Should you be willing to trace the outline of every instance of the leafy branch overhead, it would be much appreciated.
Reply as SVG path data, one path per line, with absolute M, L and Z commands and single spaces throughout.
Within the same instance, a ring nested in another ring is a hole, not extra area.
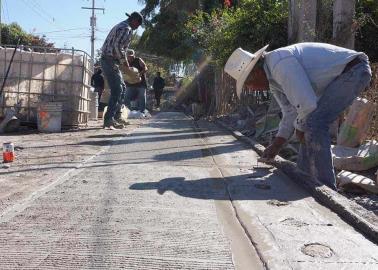
M 288 44 L 288 26 L 289 8 L 287 0 L 211 0 L 192 1 L 172 0 L 140 0 L 145 6 L 142 12 L 147 19 L 146 29 L 138 45 L 141 50 L 180 61 L 197 62 L 205 57 L 218 65 L 223 65 L 230 54 L 234 49 L 241 47 L 250 51 L 254 51 L 269 43 L 271 50 Z M 378 60 L 378 51 L 375 47 L 378 42 L 378 0 L 357 0 L 356 5 L 356 14 L 355 18 L 356 32 L 356 50 L 365 51 L 373 62 Z M 332 42 L 332 0 L 327 0 L 319 4 L 319 22 L 315 41 L 326 42 Z

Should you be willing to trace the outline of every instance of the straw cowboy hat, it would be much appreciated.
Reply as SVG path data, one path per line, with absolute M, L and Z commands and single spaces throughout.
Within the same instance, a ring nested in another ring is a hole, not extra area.
M 236 49 L 229 58 L 225 66 L 224 71 L 236 80 L 236 91 L 239 98 L 241 94 L 243 87 L 245 81 L 257 62 L 266 50 L 268 48 L 269 44 L 253 54 L 240 48 Z

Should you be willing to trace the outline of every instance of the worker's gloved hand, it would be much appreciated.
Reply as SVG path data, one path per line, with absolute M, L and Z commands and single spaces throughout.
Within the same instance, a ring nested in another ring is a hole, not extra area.
M 296 136 L 300 143 L 303 144 L 305 143 L 305 139 L 304 132 L 297 129 L 296 130 Z

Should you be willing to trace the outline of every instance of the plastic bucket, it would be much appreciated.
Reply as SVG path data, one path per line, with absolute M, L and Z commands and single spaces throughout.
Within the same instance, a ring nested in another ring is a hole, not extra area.
M 52 132 L 60 132 L 61 130 L 62 116 L 62 103 L 60 102 L 47 102 L 49 103 L 44 103 L 39 105 L 37 114 L 38 130 L 41 132 L 45 132 L 49 133 Z

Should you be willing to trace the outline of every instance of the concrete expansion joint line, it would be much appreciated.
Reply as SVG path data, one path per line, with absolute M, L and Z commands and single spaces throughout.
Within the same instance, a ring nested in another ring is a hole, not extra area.
M 226 186 L 227 195 L 232 207 L 235 217 L 242 228 L 245 234 L 254 248 L 261 262 L 264 269 L 268 270 L 267 262 L 264 258 L 261 251 L 259 249 L 257 244 L 253 239 L 248 230 L 246 226 L 242 220 L 234 203 L 229 190 L 229 184 L 227 180 L 227 177 L 225 177 L 222 171 L 218 165 L 214 157 L 214 154 L 211 149 L 207 147 L 206 139 L 203 134 L 201 134 L 202 131 L 198 125 L 195 121 L 193 121 L 194 125 L 194 129 L 199 135 L 199 136 L 203 143 L 203 146 L 207 148 L 207 149 L 211 155 L 211 158 L 214 166 L 218 171 L 222 177 Z

